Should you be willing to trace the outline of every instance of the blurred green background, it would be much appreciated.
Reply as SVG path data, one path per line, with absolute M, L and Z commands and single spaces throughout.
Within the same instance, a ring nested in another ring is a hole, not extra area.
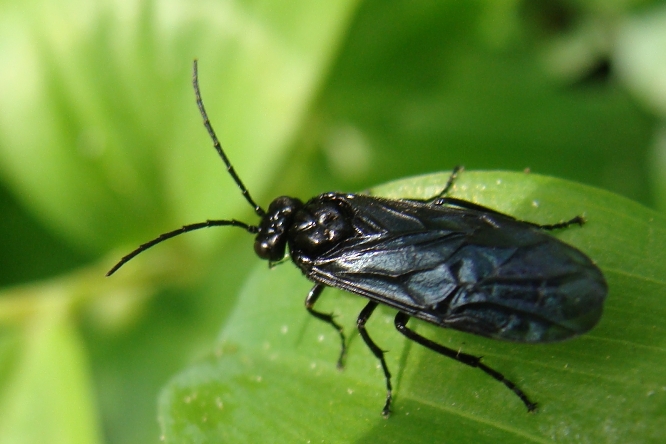
M 237 171 L 260 205 L 283 193 L 305 198 L 329 190 L 358 191 L 392 179 L 464 165 L 469 170 L 526 170 L 600 187 L 663 212 L 666 198 L 666 3 L 646 0 L 592 0 L 364 1 L 170 0 L 146 1 L 35 0 L 30 2 L 4 1 L 0 6 L 0 410 L 0 442 L 157 442 L 161 435 L 156 413 L 158 393 L 175 373 L 209 353 L 255 263 L 250 236 L 229 228 L 180 237 L 137 259 L 110 280 L 102 276 L 119 257 L 162 232 L 209 218 L 256 220 L 213 151 L 195 105 L 191 84 L 191 62 L 199 58 L 201 89 L 211 120 Z

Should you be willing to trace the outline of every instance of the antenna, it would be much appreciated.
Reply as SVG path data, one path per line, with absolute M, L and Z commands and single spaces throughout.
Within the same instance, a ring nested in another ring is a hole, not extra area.
M 243 222 L 235 220 L 208 220 L 203 222 L 186 225 L 178 229 L 165 233 L 150 241 L 143 244 L 125 256 L 105 274 L 107 277 L 113 274 L 126 263 L 139 254 L 155 245 L 173 237 L 189 232 L 204 228 L 216 226 L 233 226 L 242 228 L 251 233 L 258 233 L 258 227 L 246 224 Z
M 246 187 L 244 185 L 228 159 L 217 137 L 208 117 L 201 97 L 198 79 L 198 62 L 196 58 L 193 63 L 193 84 L 196 100 L 196 102 L 203 120 L 204 125 L 209 134 L 209 135 L 213 142 L 214 147 L 225 164 L 228 172 L 232 177 L 241 191 L 244 197 L 253 208 L 256 214 L 261 217 L 265 216 L 265 212 L 259 205 L 255 203 Z
M 143 244 L 125 256 L 108 271 L 106 275 L 107 277 L 113 274 L 126 263 L 144 251 L 166 240 L 182 234 L 204 228 L 216 226 L 232 226 L 242 228 L 248 232 L 254 234 L 258 233 L 259 227 L 233 219 L 231 220 L 208 220 L 203 222 L 186 225 L 178 229 L 165 233 L 150 241 Z M 243 195 L 253 208 L 256 214 L 261 217 L 265 216 L 265 211 L 253 201 L 248 191 L 238 176 L 225 154 L 209 120 L 203 104 L 198 83 L 197 61 L 195 58 L 193 68 L 193 83 L 196 101 L 206 128 L 213 142 L 214 147 L 224 162 L 228 171 L 240 189 Z
M 208 220 L 205 222 L 199 222 L 195 224 L 184 225 L 176 230 L 170 231 L 167 233 L 161 234 L 154 239 L 143 244 L 121 259 L 106 274 L 107 278 L 114 273 L 121 267 L 138 255 L 153 246 L 184 233 L 210 227 L 220 227 L 226 225 L 243 228 L 249 233 L 255 233 L 259 231 L 259 227 L 253 225 L 249 225 L 244 222 L 233 219 L 231 220 Z

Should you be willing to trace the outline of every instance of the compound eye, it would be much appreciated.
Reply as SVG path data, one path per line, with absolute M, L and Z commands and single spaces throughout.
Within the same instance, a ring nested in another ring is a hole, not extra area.
M 273 261 L 278 261 L 283 259 L 287 243 L 287 230 L 292 223 L 294 215 L 303 204 L 300 200 L 286 196 L 282 196 L 275 199 L 270 205 L 266 214 L 261 221 L 254 245 L 255 253 L 262 259 Z
M 254 244 L 255 253 L 262 259 L 273 261 L 277 261 L 282 259 L 284 255 L 286 243 L 286 237 L 276 234 L 272 234 L 270 235 L 258 236 Z
M 262 259 L 266 260 L 270 259 L 270 246 L 266 239 L 261 240 L 257 239 L 254 244 L 254 250 L 257 255 Z

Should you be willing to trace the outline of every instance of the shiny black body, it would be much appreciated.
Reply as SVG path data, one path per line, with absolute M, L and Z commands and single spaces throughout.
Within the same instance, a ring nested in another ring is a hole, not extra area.
M 513 391 L 531 412 L 536 406 L 523 391 L 500 373 L 481 362 L 481 358 L 449 348 L 423 337 L 406 326 L 411 316 L 433 324 L 495 339 L 529 343 L 553 342 L 570 338 L 590 330 L 599 320 L 607 290 L 603 274 L 586 255 L 543 232 L 583 223 L 581 216 L 551 226 L 522 221 L 476 204 L 447 196 L 459 171 L 455 169 L 444 189 L 430 200 L 390 199 L 358 194 L 325 193 L 306 202 L 290 197 L 276 197 L 266 211 L 255 203 L 228 160 L 209 122 L 199 91 L 195 60 L 193 81 L 197 103 L 214 146 L 243 195 L 260 219 L 259 226 L 233 220 L 212 220 L 184 226 L 143 244 L 120 260 L 106 275 L 111 275 L 136 255 L 167 239 L 190 231 L 215 226 L 236 226 L 256 235 L 254 247 L 257 256 L 272 263 L 282 261 L 287 253 L 308 279 L 316 283 L 304 301 L 310 314 L 332 326 L 340 333 L 341 349 L 338 364 L 342 366 L 346 350 L 345 334 L 332 315 L 315 310 L 314 306 L 326 286 L 336 287 L 370 299 L 356 320 L 359 334 L 382 365 L 388 392 L 382 414 L 389 415 L 392 398 L 391 375 L 382 349 L 369 337 L 365 324 L 379 303 L 396 309 L 395 326 L 406 337 L 436 352 L 483 371 Z
M 409 200 L 393 200 L 363 195 L 328 193 L 312 199 L 292 215 L 286 237 L 292 260 L 310 280 L 358 294 L 412 316 L 440 326 L 498 339 L 520 342 L 551 342 L 573 337 L 591 329 L 600 318 L 607 289 L 603 276 L 591 260 L 578 250 L 544 233 L 542 229 L 488 209 L 460 207 L 466 202 L 443 198 L 438 203 Z M 256 239 L 259 244 L 264 236 L 261 229 Z M 314 245 L 312 239 L 323 239 Z

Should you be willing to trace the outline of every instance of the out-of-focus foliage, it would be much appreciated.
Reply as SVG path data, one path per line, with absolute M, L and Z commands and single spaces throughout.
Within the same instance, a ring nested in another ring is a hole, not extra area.
M 400 177 L 464 165 L 469 169 L 530 170 L 604 188 L 660 210 L 666 207 L 666 8 L 661 2 L 573 0 L 383 2 L 379 1 L 159 0 L 65 0 L 60 2 L 7 0 L 0 5 L 0 283 L 0 442 L 157 442 L 160 430 L 155 420 L 158 392 L 179 370 L 209 353 L 254 262 L 249 235 L 230 228 L 192 234 L 169 242 L 137 258 L 109 280 L 102 276 L 114 261 L 141 242 L 183 224 L 217 217 L 256 221 L 211 147 L 194 103 L 190 80 L 192 58 L 199 58 L 202 93 L 215 128 L 243 180 L 262 206 L 279 193 L 307 197 L 328 190 L 359 190 Z M 292 295 L 300 304 L 302 289 Z

